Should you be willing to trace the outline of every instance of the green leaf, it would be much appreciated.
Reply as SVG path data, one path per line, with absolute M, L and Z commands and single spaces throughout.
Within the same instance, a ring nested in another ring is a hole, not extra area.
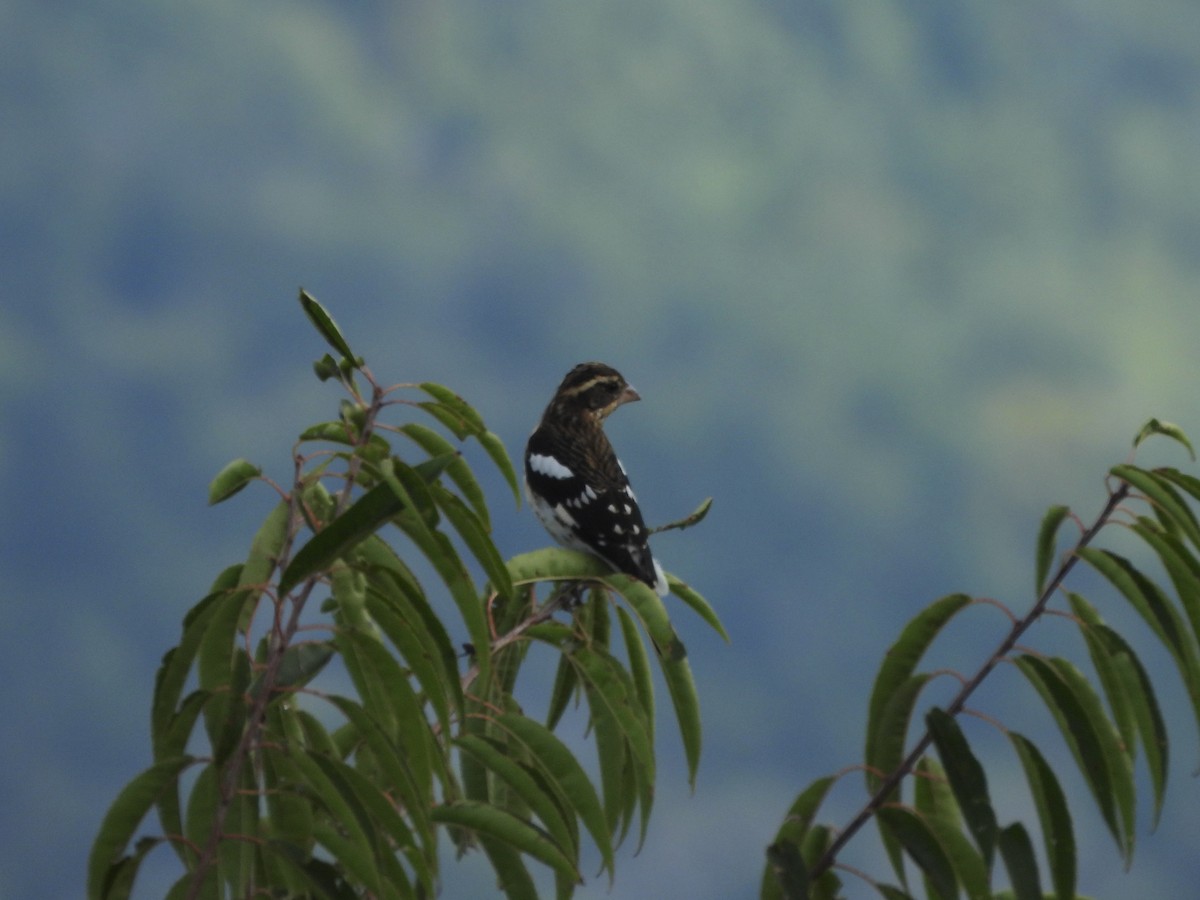
M 989 885 L 990 877 L 989 867 L 963 831 L 962 814 L 942 768 L 933 756 L 924 756 L 917 762 L 914 781 L 915 810 L 929 828 L 946 854 L 957 877 L 970 900 L 991 900 Z M 927 893 L 934 893 L 930 887 Z
M 455 740 L 455 744 L 461 751 L 471 754 L 479 763 L 505 783 L 539 819 L 547 834 L 554 842 L 561 852 L 578 864 L 579 843 L 555 798 L 544 790 L 543 786 L 531 771 L 510 756 L 511 748 L 505 744 L 466 733 Z
M 571 860 L 567 858 L 557 846 L 529 824 L 507 812 L 489 805 L 470 801 L 461 801 L 436 807 L 431 812 L 432 819 L 438 823 L 470 829 L 497 839 L 534 858 L 576 882 L 581 880 L 578 872 Z
M 475 437 L 501 473 L 509 485 L 518 507 L 521 501 L 520 483 L 510 458 L 500 438 L 489 430 L 475 436 Z
M 767 861 L 760 893 L 761 900 L 810 900 L 809 877 L 807 867 L 797 844 L 793 842 L 777 840 L 768 846 L 766 851 Z
M 807 863 L 801 856 L 799 850 L 821 804 L 836 780 L 834 776 L 825 776 L 813 782 L 799 794 L 790 807 L 768 851 L 768 862 L 764 869 L 760 893 L 761 900 L 783 900 L 801 895 L 807 891 Z
M 651 534 L 672 530 L 682 530 L 697 525 L 707 517 L 712 505 L 712 498 L 708 497 L 700 503 L 693 512 L 681 519 L 650 529 Z
M 547 728 L 532 720 L 513 713 L 504 713 L 494 721 L 522 746 L 532 763 L 542 771 L 548 783 L 561 792 L 568 808 L 575 811 L 600 851 L 603 867 L 612 875 L 614 868 L 613 848 L 602 805 L 594 787 L 581 765 L 565 744 Z
M 655 714 L 655 703 L 653 683 L 649 663 L 649 658 L 639 630 L 633 618 L 623 607 L 617 606 L 616 609 L 629 664 L 629 670 L 637 697 L 642 707 L 649 727 L 653 729 Z M 653 730 L 650 735 L 653 741 Z
M 1059 505 L 1050 507 L 1042 521 L 1039 531 L 1036 547 L 1036 561 L 1035 592 L 1040 595 L 1044 588 L 1049 571 L 1054 559 L 1056 546 L 1055 538 L 1059 527 L 1069 514 L 1069 507 Z
M 992 866 L 998 829 L 996 817 L 992 807 L 985 773 L 971 749 L 954 718 L 936 707 L 929 712 L 926 721 L 951 789 L 989 872 Z
M 428 778 L 440 755 L 422 707 L 404 671 L 377 639 L 352 629 L 340 629 L 335 638 L 348 671 L 363 702 L 363 708 L 393 740 L 403 740 L 404 753 L 412 772 L 424 791 L 428 790 Z
M 403 506 L 396 494 L 386 485 L 377 485 L 365 493 L 344 512 L 311 538 L 296 553 L 281 576 L 278 591 L 281 597 L 287 594 L 306 579 L 324 573 L 340 558 L 400 512 Z
M 487 531 L 491 531 L 491 521 L 484 493 L 474 475 L 470 466 L 462 457 L 453 444 L 436 431 L 418 423 L 408 423 L 400 427 L 400 431 L 412 440 L 432 457 L 442 456 L 450 454 L 455 458 L 446 465 L 446 472 L 452 482 L 459 488 L 463 498 L 479 518 Z
M 564 655 L 560 655 L 545 721 L 547 726 L 552 729 L 557 725 L 570 702 L 571 698 L 577 694 L 578 681 L 575 668 L 571 664 L 568 658 Z
M 1200 562 L 1174 534 L 1166 533 L 1161 526 L 1152 520 L 1140 516 L 1132 528 L 1156 553 L 1168 573 L 1187 618 L 1193 639 L 1200 640 Z
M 661 668 L 673 705 L 687 761 L 689 786 L 694 792 L 701 751 L 701 725 L 698 696 L 688 660 L 683 658 L 676 660 L 661 659 Z
M 899 767 L 904 757 L 908 731 L 917 697 L 931 676 L 925 672 L 908 677 L 891 691 L 887 705 L 868 726 L 874 744 L 867 747 L 866 774 L 868 789 L 872 794 L 878 791 L 887 777 Z M 901 848 L 893 834 L 879 823 L 881 839 L 898 878 L 906 885 L 906 876 L 901 855 Z M 889 796 L 891 802 L 899 801 L 901 792 L 898 786 Z
M 135 880 L 142 862 L 147 854 L 165 841 L 165 838 L 143 837 L 137 841 L 131 854 L 126 855 L 112 866 L 107 881 L 104 896 L 107 900 L 129 900 L 132 894 Z
M 639 766 L 653 782 L 654 758 L 644 711 L 636 699 L 636 693 L 631 680 L 619 662 L 612 655 L 601 649 L 580 646 L 569 655 L 577 667 L 580 679 L 587 692 L 593 717 L 605 716 L 613 719 Z
M 425 519 L 413 513 L 409 506 L 397 518 L 396 523 L 413 542 L 431 564 L 449 591 L 467 628 L 470 641 L 473 645 L 481 684 L 488 684 L 491 676 L 490 634 L 483 607 L 469 573 L 448 537 L 442 532 L 433 530 Z M 404 464 L 397 463 L 395 474 L 384 469 L 382 473 L 387 484 L 402 497 L 409 497 L 408 485 L 402 484 L 399 477 Z
M 1179 426 L 1172 423 L 1162 421 L 1156 418 L 1150 418 L 1142 427 L 1133 440 L 1133 447 L 1136 448 L 1151 435 L 1162 435 L 1176 441 L 1186 448 L 1192 461 L 1196 460 L 1196 453 L 1190 441 L 1185 433 Z
M 328 642 L 300 642 L 287 647 L 282 656 L 275 680 L 272 685 L 272 691 L 278 694 L 292 691 L 305 685 L 320 672 L 333 656 L 334 652 L 333 646 Z M 261 674 L 254 679 L 249 692 L 252 701 L 256 701 L 261 693 L 263 686 L 263 675 Z
M 1044 900 L 1036 860 L 1028 833 L 1020 823 L 1013 823 L 1002 830 L 999 834 L 999 848 L 1012 885 L 1014 900 Z
M 324 340 L 342 357 L 343 361 L 356 365 L 355 356 L 333 320 L 320 304 L 309 294 L 301 288 L 299 299 L 305 313 Z
M 245 703 L 241 691 L 248 687 L 248 661 L 235 640 L 243 616 L 251 606 L 251 596 L 248 591 L 239 590 L 222 597 L 201 639 L 197 660 L 200 689 L 212 694 L 204 709 L 205 727 L 215 755 L 224 760 L 224 754 L 232 750 L 231 744 L 244 721 Z M 246 678 L 246 685 L 236 685 L 240 673 Z
M 508 568 L 492 540 L 487 533 L 487 527 L 461 499 L 438 484 L 432 484 L 431 491 L 433 498 L 480 565 L 501 599 L 511 599 L 513 595 L 513 586 Z
M 485 433 L 487 430 L 482 418 L 476 410 L 460 396 L 449 388 L 433 382 L 423 382 L 419 386 L 423 391 L 435 399 L 442 412 L 446 413 L 458 420 L 457 429 L 452 429 L 466 434 L 477 435 Z M 419 404 L 432 411 L 431 404 Z
M 1115 729 L 1104 715 L 1098 700 L 1076 669 L 1063 659 L 1047 661 L 1025 653 L 1014 661 L 1040 694 L 1056 721 L 1077 763 L 1126 862 L 1131 858 L 1133 846 L 1132 819 L 1132 773 L 1128 758 L 1122 754 Z
M 895 694 L 899 691 L 910 692 L 915 702 L 915 693 L 910 678 L 917 664 L 941 629 L 952 617 L 972 601 L 967 594 L 953 594 L 944 597 L 925 608 L 907 624 L 899 638 L 888 650 L 875 681 L 869 705 L 865 757 L 867 764 L 881 770 L 878 774 L 867 771 L 868 787 L 873 792 L 884 777 L 892 771 L 902 758 L 902 746 L 897 754 L 894 747 L 896 733 L 881 735 L 880 730 L 884 723 L 884 712 L 893 703 Z M 908 717 L 903 716 L 903 727 L 906 734 Z M 899 724 L 893 716 L 890 722 L 894 729 Z M 904 734 L 900 734 L 900 742 L 903 743 Z M 907 706 L 911 711 L 911 700 Z M 891 749 L 885 750 L 884 743 Z
M 955 874 L 970 900 L 991 900 L 989 867 L 962 829 L 962 815 L 942 768 L 934 756 L 924 756 L 917 762 L 916 775 L 913 780 L 914 808 L 934 835 L 953 867 Z M 926 893 L 934 893 L 926 875 Z
M 391 447 L 387 440 L 377 434 L 370 434 L 365 445 L 361 443 L 361 435 L 357 429 L 353 429 L 344 421 L 330 421 L 311 426 L 299 435 L 300 441 L 326 441 L 356 447 L 356 454 L 373 462 L 378 462 L 391 456 Z
M 1131 465 L 1117 465 L 1109 471 L 1114 476 L 1126 482 L 1146 496 L 1155 507 L 1166 515 L 1182 529 L 1194 546 L 1200 547 L 1200 525 L 1186 503 L 1182 500 L 1169 482 L 1154 472 L 1150 472 Z
M 668 574 L 667 578 L 671 593 L 679 598 L 694 611 L 719 635 L 728 643 L 732 641 L 714 610 L 702 596 L 683 581 Z
M 508 843 L 483 833 L 476 835 L 478 842 L 483 848 L 496 874 L 497 886 L 509 900 L 539 900 L 536 886 L 524 863 L 521 853 Z
M 1120 635 L 1107 626 L 1093 607 L 1081 595 L 1070 593 L 1069 598 L 1094 664 L 1103 685 L 1125 746 L 1129 748 L 1130 756 L 1139 739 L 1146 753 L 1147 768 L 1154 794 L 1154 824 L 1158 821 L 1164 799 L 1168 764 L 1168 735 L 1151 681 L 1136 654 Z
M 1076 553 L 1101 573 L 1122 593 L 1170 652 L 1189 696 L 1196 722 L 1200 727 L 1200 660 L 1196 645 L 1178 612 L 1161 590 L 1126 559 L 1114 553 L 1081 547 Z
M 1031 740 L 1011 730 L 1007 735 L 1012 742 L 1025 773 L 1042 828 L 1042 837 L 1054 887 L 1056 900 L 1075 900 L 1075 836 L 1066 799 L 1054 773 L 1038 748 Z
M 601 582 L 623 598 L 638 618 L 661 657 L 669 659 L 682 659 L 687 651 L 672 627 L 663 599 L 645 584 L 627 575 L 613 572 L 608 565 L 591 555 L 563 548 L 547 548 L 516 556 L 508 561 L 508 569 L 515 586 L 546 580 L 565 582 Z
M 262 468 L 257 466 L 242 458 L 238 458 L 230 462 L 214 477 L 209 487 L 208 501 L 209 505 L 215 505 L 233 496 L 262 474 Z
M 184 626 L 179 645 L 164 655 L 156 677 L 151 719 L 151 732 L 156 762 L 167 756 L 175 756 L 180 754 L 162 752 L 164 737 L 174 723 L 177 706 L 200 644 L 222 600 L 236 584 L 241 567 L 235 566 L 225 571 L 212 592 L 195 605 L 185 617 Z
M 427 630 L 426 623 L 402 595 L 373 587 L 368 596 L 367 612 L 396 648 L 413 673 L 435 711 L 443 735 L 449 735 L 451 730 L 451 702 L 460 715 L 462 701 L 461 686 L 448 640 L 443 644 Z M 450 649 L 449 660 L 442 654 Z
M 933 895 L 941 900 L 955 900 L 959 896 L 958 883 L 951 861 L 929 826 L 915 813 L 904 807 L 882 807 L 876 815 L 882 826 L 893 834 L 925 875 L 932 889 Z
M 343 867 L 365 887 L 377 895 L 385 893 L 381 876 L 377 866 L 371 837 L 373 826 L 371 818 L 346 780 L 345 771 L 349 768 L 342 762 L 318 753 L 310 753 L 298 748 L 291 755 L 292 762 L 304 776 L 306 786 L 313 796 L 329 813 L 332 824 L 321 818 L 314 819 L 314 838 L 332 854 L 335 863 Z
M 139 824 L 162 793 L 175 783 L 179 775 L 194 760 L 189 755 L 158 762 L 142 772 L 123 788 L 105 815 L 91 849 L 88 862 L 87 890 L 90 900 L 99 900 L 108 896 L 114 879 L 123 878 L 124 852 Z

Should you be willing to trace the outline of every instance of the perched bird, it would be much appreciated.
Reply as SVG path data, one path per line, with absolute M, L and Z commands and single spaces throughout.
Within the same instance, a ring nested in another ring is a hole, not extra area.
M 527 443 L 525 455 L 526 493 L 541 523 L 559 544 L 597 556 L 616 571 L 631 575 L 665 596 L 668 589 L 665 575 L 650 551 L 644 521 L 626 474 L 602 428 L 605 418 L 621 405 L 641 398 L 617 371 L 597 361 L 576 365 L 564 378 Z

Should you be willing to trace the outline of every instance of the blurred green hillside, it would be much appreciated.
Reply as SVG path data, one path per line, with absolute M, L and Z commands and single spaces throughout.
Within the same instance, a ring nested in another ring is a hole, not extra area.
M 665 747 L 657 813 L 643 854 L 621 860 L 615 888 L 592 883 L 580 897 L 752 897 L 765 845 L 799 785 L 857 760 L 871 669 L 903 620 L 936 595 L 959 589 L 1027 605 L 1035 523 L 1052 501 L 1094 511 L 1103 500 L 1102 474 L 1150 414 L 1200 434 L 1195 343 L 1200 333 L 1200 11 L 1192 3 L 958 3 L 909 0 L 553 3 L 546 0 L 232 4 L 13 0 L 0 9 L 0 454 L 8 512 L 0 521 L 0 570 L 6 574 L 0 896 L 61 897 L 77 894 L 87 845 L 113 792 L 147 762 L 146 719 L 154 670 L 184 611 L 245 545 L 269 498 L 262 492 L 215 511 L 203 508 L 207 480 L 227 459 L 243 454 L 282 474 L 296 432 L 332 412 L 333 395 L 313 381 L 307 365 L 319 353 L 294 304 L 300 283 L 322 299 L 381 378 L 444 381 L 471 399 L 516 454 L 562 373 L 578 360 L 601 359 L 620 368 L 645 397 L 609 425 L 651 520 L 666 522 L 713 494 L 715 511 L 701 529 L 661 537 L 658 555 L 714 602 L 735 638 L 732 648 L 686 633 L 705 711 L 706 749 L 696 796 L 688 796 L 678 748 Z M 1085 891 L 1101 898 L 1188 896 L 1200 798 L 1185 745 L 1159 835 L 1146 836 L 1131 874 L 1123 874 L 1084 802 L 1077 812 Z M 507 509 L 496 485 L 498 543 L 512 554 L 546 542 L 527 510 Z M 990 649 L 1003 622 L 980 617 L 962 645 Z M 446 897 L 470 896 L 469 873 L 448 862 Z

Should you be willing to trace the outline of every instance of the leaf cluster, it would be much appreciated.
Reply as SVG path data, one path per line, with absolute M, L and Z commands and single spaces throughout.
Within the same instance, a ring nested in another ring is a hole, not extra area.
M 439 845 L 448 839 L 462 852 L 481 847 L 508 898 L 536 897 L 531 860 L 552 871 L 556 897 L 567 900 L 581 881 L 580 856 L 586 838 L 598 849 L 602 871 L 613 877 L 615 847 L 633 831 L 644 839 L 653 803 L 655 776 L 655 665 L 665 682 L 693 781 L 701 749 L 699 705 L 686 654 L 660 597 L 644 585 L 571 550 L 545 549 L 504 560 L 492 541 L 490 508 L 462 446 L 474 441 L 520 501 L 518 478 L 505 448 L 474 408 L 448 388 L 431 382 L 381 387 L 315 298 L 301 292 L 303 310 L 332 350 L 314 366 L 319 379 L 338 383 L 346 393 L 337 418 L 305 429 L 295 447 L 292 481 L 281 488 L 245 459 L 232 462 L 212 480 L 209 502 L 222 503 L 256 481 L 270 484 L 279 495 L 241 562 L 228 567 L 185 617 L 179 643 L 164 655 L 155 683 L 150 733 L 154 761 L 122 790 L 104 818 L 89 859 L 88 897 L 128 898 L 146 856 L 165 844 L 182 869 L 168 899 L 233 897 L 428 898 L 438 893 Z M 523 664 L 536 646 L 559 659 L 549 707 L 541 717 L 525 713 L 517 691 Z M 556 730 L 573 704 L 580 706 L 596 753 L 597 781 Z M 723 635 L 721 624 L 701 595 L 671 576 L 672 593 Z
M 1080 561 L 1096 571 L 1113 592 L 1131 605 L 1173 661 L 1200 727 L 1200 524 L 1193 508 L 1200 499 L 1200 480 L 1171 467 L 1149 470 L 1127 463 L 1111 468 L 1109 496 L 1103 511 L 1058 560 L 1057 534 L 1071 516 L 1067 507 L 1053 506 L 1042 520 L 1035 551 L 1036 601 L 1026 616 L 1012 618 L 1011 630 L 944 708 L 927 708 L 917 741 L 909 744 L 922 693 L 939 670 L 920 667 L 932 644 L 951 620 L 978 603 L 964 593 L 944 597 L 915 615 L 884 657 L 869 702 L 863 767 L 868 800 L 851 822 L 837 830 L 816 821 L 818 809 L 838 780 L 835 776 L 820 777 L 798 795 L 769 849 L 760 892 L 764 900 L 822 900 L 842 896 L 842 873 L 853 872 L 888 900 L 917 897 L 916 873 L 926 897 L 941 899 L 1076 900 L 1078 863 L 1071 811 L 1059 776 L 1035 740 L 994 720 L 1020 764 L 1037 818 L 1037 830 L 1017 821 L 1001 825 L 993 806 L 985 770 L 959 722 L 975 689 L 1002 663 L 1008 663 L 1025 678 L 1049 713 L 1122 859 L 1129 865 L 1134 855 L 1137 805 L 1135 767 L 1141 763 L 1150 789 L 1153 823 L 1157 823 L 1166 794 L 1169 739 L 1154 684 L 1134 645 L 1105 621 L 1089 600 L 1064 584 Z M 1044 655 L 1017 642 L 1049 613 L 1067 617 L 1079 631 L 1093 676 L 1065 657 Z M 838 854 L 866 823 L 873 820 L 897 883 L 880 882 L 838 863 Z M 1136 537 L 1166 575 L 1165 583 L 1146 574 L 1144 565 L 1097 544 L 1102 531 L 1117 524 Z M 1177 426 L 1151 419 L 1134 440 L 1135 447 L 1154 434 L 1176 440 L 1194 457 L 1189 439 Z M 1035 831 L 1041 834 L 1042 863 L 1035 849 Z M 1052 600 L 1065 601 L 1066 609 L 1051 609 Z

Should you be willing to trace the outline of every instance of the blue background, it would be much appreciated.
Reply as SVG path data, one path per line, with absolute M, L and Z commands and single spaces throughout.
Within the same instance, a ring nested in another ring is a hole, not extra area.
M 659 536 L 658 556 L 711 600 L 734 638 L 728 647 L 687 614 L 677 616 L 702 696 L 706 742 L 697 791 L 690 795 L 672 726 L 660 726 L 661 777 L 650 838 L 640 857 L 623 850 L 614 887 L 592 878 L 579 897 L 755 897 L 765 846 L 800 788 L 861 758 L 867 692 L 879 661 L 904 621 L 937 596 L 961 589 L 1024 610 L 1031 602 L 1033 536 L 1045 507 L 1062 501 L 1088 518 L 1104 504 L 1103 472 L 1127 456 L 1131 435 L 1153 414 L 1200 434 L 1196 342 L 1200 332 L 1200 14 L 1190 2 L 963 4 L 898 0 L 695 0 L 177 3 L 11 0 L 0 11 L 0 488 L 0 566 L 5 588 L 0 707 L 0 896 L 78 896 L 91 838 L 114 793 L 149 762 L 147 723 L 154 668 L 216 572 L 240 558 L 273 497 L 261 486 L 214 510 L 205 506 L 207 481 L 228 459 L 244 455 L 284 479 L 295 434 L 334 413 L 338 394 L 313 380 L 308 363 L 325 351 L 294 302 L 301 283 L 323 301 L 383 381 L 445 381 L 475 404 L 516 455 L 563 372 L 582 359 L 602 359 L 623 371 L 645 397 L 609 423 L 651 523 L 675 519 L 712 494 L 714 512 L 701 528 Z M 1158 682 L 1174 742 L 1165 824 L 1151 836 L 1143 794 L 1136 863 L 1127 875 L 1042 706 L 1010 666 L 999 669 L 973 706 L 1037 738 L 1060 765 L 1079 832 L 1082 892 L 1102 897 L 1182 897 L 1193 891 L 1200 816 L 1196 730 L 1169 661 L 1115 597 L 1084 577 L 1076 583 L 1131 637 Z M 994 726 L 970 720 L 1002 819 L 1033 816 L 1018 766 Z M 1006 618 L 982 606 L 957 621 L 929 664 L 968 670 L 1001 639 Z M 507 555 L 544 545 L 546 536 L 491 478 L 497 542 Z M 486 866 L 447 860 L 445 897 L 486 894 Z M 1071 624 L 1043 622 L 1025 643 L 1083 658 Z M 838 826 L 861 804 L 861 778 L 852 774 L 831 797 L 821 819 Z M 866 833 L 844 859 L 889 879 Z M 154 897 L 171 873 L 150 864 L 140 895 Z M 1138 459 L 1184 464 L 1183 454 L 1161 443 Z M 946 676 L 927 695 L 945 701 L 955 683 Z M 848 875 L 851 897 L 873 893 Z

